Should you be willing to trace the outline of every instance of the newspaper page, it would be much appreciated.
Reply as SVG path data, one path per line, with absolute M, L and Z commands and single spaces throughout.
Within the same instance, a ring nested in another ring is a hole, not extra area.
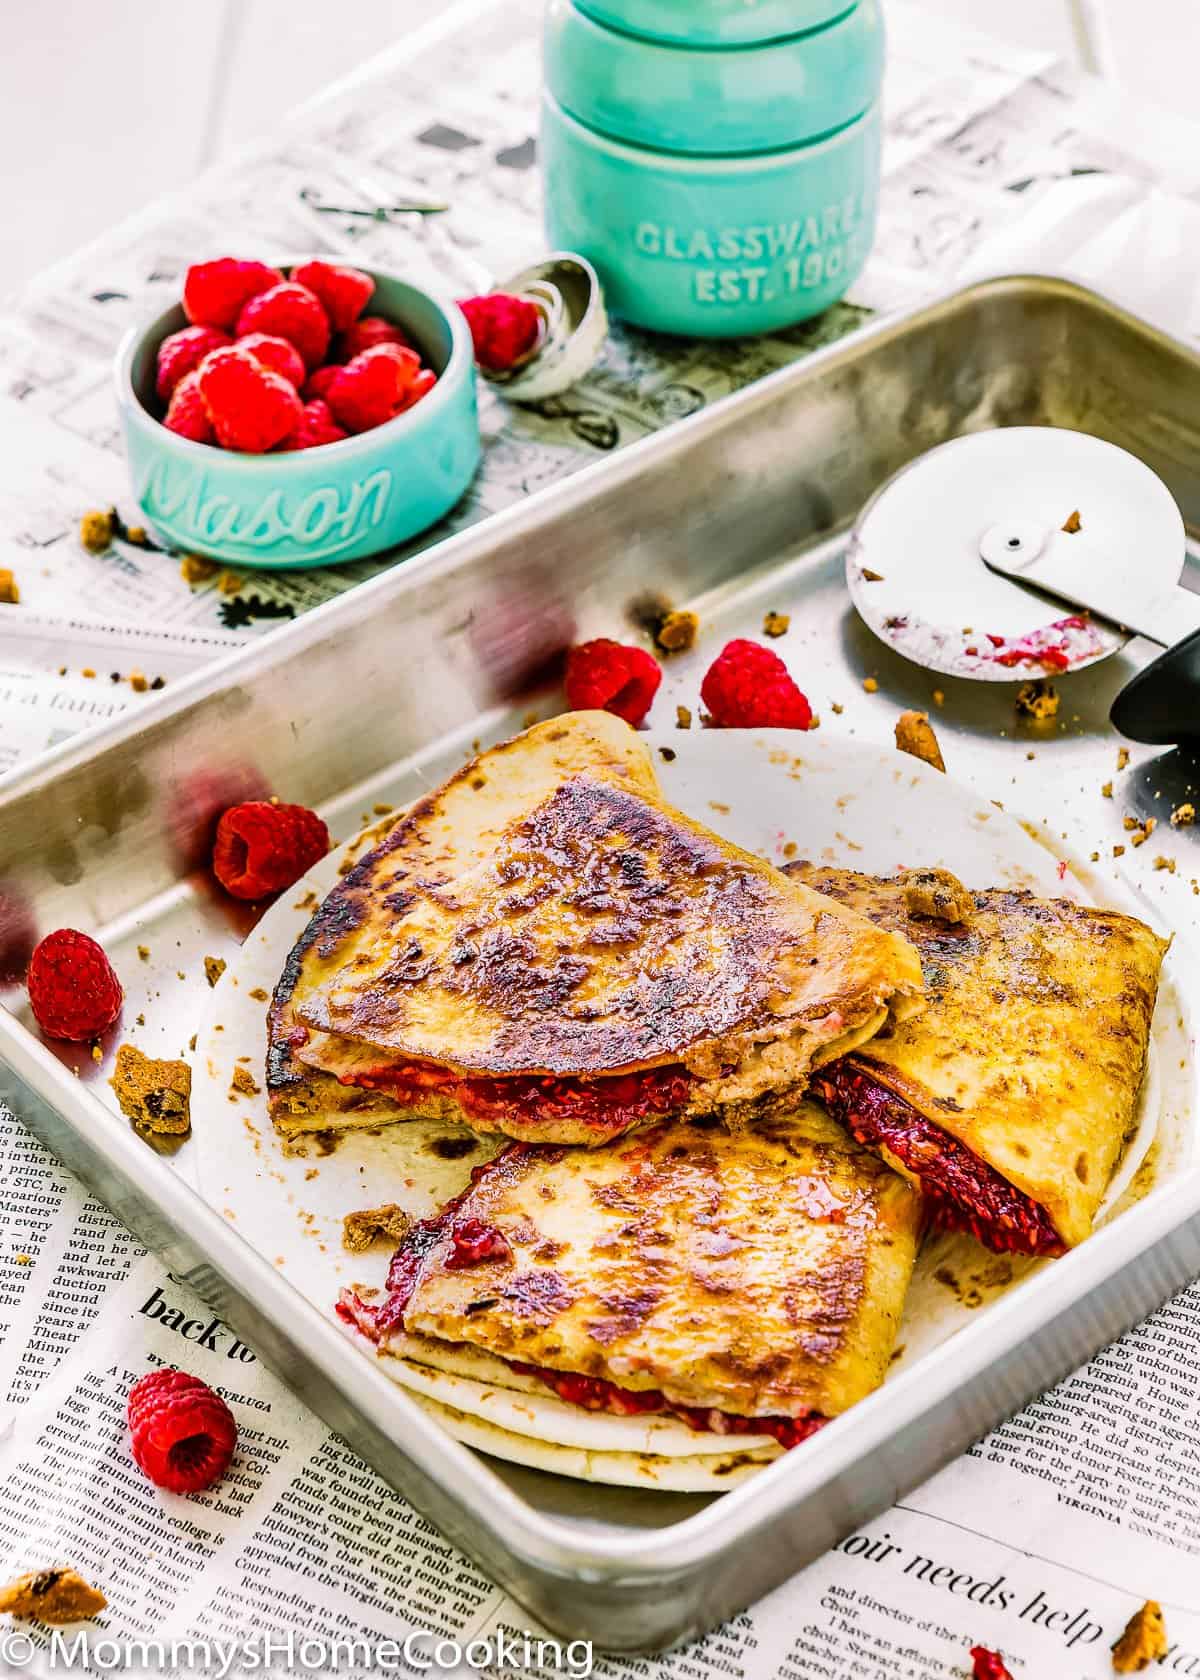
M 520 1645 L 529 1619 L 305 1410 L 217 1320 L 0 1106 L 0 1172 L 7 1215 L 0 1279 L 0 1575 L 71 1560 L 103 1587 L 111 1607 L 85 1630 L 92 1669 L 137 1666 L 124 1642 L 150 1636 L 208 1641 L 209 1672 L 304 1671 L 295 1640 L 311 1637 L 309 1670 L 334 1672 L 338 1637 L 368 1640 L 337 1672 L 428 1672 L 431 1639 L 453 1642 L 440 1666 L 693 1676 L 967 1676 L 972 1643 L 1002 1650 L 1013 1675 L 1071 1680 L 1111 1673 L 1109 1646 L 1144 1598 L 1163 1602 L 1172 1644 L 1165 1672 L 1200 1675 L 1200 1598 L 1193 1581 L 1200 1536 L 1200 1464 L 1189 1427 L 1200 1404 L 1200 1290 L 1190 1290 L 865 1530 L 708 1638 L 660 1659 L 625 1659 Z M 175 556 L 122 538 L 98 555 L 78 541 L 82 512 L 115 504 L 132 524 L 110 379 L 111 358 L 125 328 L 176 295 L 187 262 L 225 248 L 267 256 L 299 250 L 379 260 L 460 296 L 501 278 L 539 253 L 536 0 L 457 4 L 413 43 L 375 62 L 270 138 L 49 273 L 0 323 L 0 563 L 18 576 L 20 606 L 0 606 L 0 775 L 72 733 L 151 704 L 162 687 L 396 561 L 282 575 L 220 573 L 189 585 Z M 1109 95 L 1037 54 L 997 46 L 893 0 L 883 207 L 876 253 L 852 299 L 815 324 L 746 344 L 667 342 L 615 328 L 597 368 L 565 398 L 519 410 L 484 392 L 485 466 L 467 500 L 427 542 L 478 519 L 835 338 L 873 310 L 909 303 L 949 285 L 996 240 L 1013 237 L 1066 181 L 1109 176 L 1128 195 L 1194 208 L 1200 148 L 1172 130 L 1115 117 Z M 156 1364 L 182 1363 L 227 1396 L 242 1443 L 231 1475 L 210 1494 L 182 1500 L 157 1493 L 128 1460 L 122 1412 L 131 1381 Z M 0 1672 L 52 1672 L 66 1663 L 45 1629 L 0 1629 Z M 413 196 L 446 201 L 447 214 L 420 218 L 388 208 Z M 179 1673 L 199 1663 L 170 1652 L 145 1655 L 150 1672 Z

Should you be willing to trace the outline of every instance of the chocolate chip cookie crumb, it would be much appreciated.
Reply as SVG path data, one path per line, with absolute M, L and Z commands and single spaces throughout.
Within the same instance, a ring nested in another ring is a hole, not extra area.
M 1064 533 L 1071 534 L 1077 534 L 1082 528 L 1080 512 L 1076 510 L 1071 513 L 1063 524 L 1061 528 Z
M 143 961 L 148 961 L 151 955 L 149 947 L 139 944 L 136 949 L 139 959 Z
M 259 1094 L 261 1087 L 256 1084 L 248 1068 L 242 1065 L 238 1065 L 234 1067 L 231 1082 L 231 1089 L 241 1094 L 248 1095 L 255 1095 Z
M 9 569 L 0 567 L 0 604 L 19 604 L 20 598 L 19 588 L 14 573 Z
M 1194 804 L 1185 801 L 1173 810 L 1170 817 L 1171 826 L 1176 828 L 1184 826 L 1190 826 L 1194 824 L 1196 815 Z
M 372 1209 L 354 1212 L 344 1217 L 342 1242 L 345 1249 L 353 1254 L 363 1252 L 385 1238 L 393 1243 L 399 1243 L 411 1227 L 411 1217 L 397 1204 L 391 1203 Z
M 155 1133 L 184 1134 L 190 1130 L 191 1068 L 182 1060 L 157 1060 L 146 1056 L 133 1045 L 124 1044 L 118 1049 L 114 1073 L 110 1082 L 122 1110 L 137 1129 Z
M 49 1625 L 61 1625 L 94 1617 L 108 1605 L 105 1595 L 91 1586 L 72 1566 L 33 1572 L 21 1576 L 0 1589 L 0 1612 L 23 1618 L 34 1619 Z
M 1127 767 L 1130 760 L 1130 756 L 1129 749 L 1125 747 L 1118 748 L 1117 761 L 1117 770 L 1120 771 Z
M 1118 1673 L 1142 1672 L 1152 1661 L 1159 1662 L 1165 1658 L 1169 1649 L 1163 1613 L 1159 1604 L 1149 1600 L 1130 1619 L 1122 1635 L 1112 1648 L 1112 1667 Z
M 206 955 L 203 960 L 205 974 L 209 987 L 215 987 L 225 970 L 227 965 L 224 959 Z
M 80 525 L 80 539 L 84 547 L 90 552 L 99 554 L 104 552 L 111 546 L 117 526 L 117 513 L 114 506 L 106 510 L 91 510 L 83 515 Z
M 1102 797 L 1110 800 L 1113 796 L 1113 783 L 1110 781 L 1102 784 L 1101 791 Z
M 235 596 L 240 592 L 245 580 L 241 575 L 229 570 L 223 570 L 217 581 L 217 586 L 220 593 L 227 596 Z
M 765 616 L 763 622 L 763 632 L 767 637 L 778 638 L 786 634 L 790 626 L 790 615 L 770 611 Z
M 974 901 L 970 893 L 950 871 L 938 868 L 908 870 L 903 879 L 904 900 L 908 913 L 930 919 L 953 923 L 961 923 L 969 920 L 974 908 Z
M 1157 871 L 1166 871 L 1173 874 L 1176 873 L 1177 867 L 1176 860 L 1167 856 L 1161 854 L 1156 856 L 1153 862 L 1153 868 Z
M 688 651 L 695 645 L 699 628 L 698 616 L 690 610 L 674 610 L 667 613 L 658 625 L 654 634 L 655 643 L 661 650 L 671 653 Z
M 253 1000 L 260 1002 L 265 1002 L 269 1000 L 269 994 L 265 988 L 261 987 L 255 987 L 250 990 L 248 994 Z
M 895 741 L 898 749 L 927 763 L 939 771 L 945 772 L 945 766 L 939 744 L 927 714 L 919 711 L 911 710 L 901 714 L 895 725 Z
M 677 705 L 676 710 L 676 724 L 677 728 L 685 730 L 690 729 L 692 722 L 692 713 L 690 709 L 683 705 Z
M 131 687 L 134 692 L 142 693 L 147 691 L 149 687 L 149 683 L 146 677 L 142 672 L 136 670 L 129 673 L 129 682 Z
M 1053 685 L 1046 679 L 1039 679 L 1021 684 L 1016 695 L 1016 708 L 1018 713 L 1042 721 L 1057 715 L 1060 703 L 1059 695 Z

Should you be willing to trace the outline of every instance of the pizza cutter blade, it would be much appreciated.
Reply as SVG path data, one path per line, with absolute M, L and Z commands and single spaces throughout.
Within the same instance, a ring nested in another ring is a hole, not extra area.
M 1098 438 L 1059 428 L 1031 427 L 999 429 L 952 440 L 900 471 L 869 503 L 857 525 L 846 567 L 851 594 L 868 625 L 905 655 L 946 673 L 983 680 L 1019 680 L 1082 668 L 1118 650 L 1132 632 L 1175 645 L 1130 683 L 1113 706 L 1113 724 L 1132 738 L 1163 743 L 1200 736 L 1200 598 L 1178 583 L 1186 557 L 1186 535 L 1181 513 L 1162 480 L 1132 454 Z M 1063 615 L 1056 601 L 1086 610 Z

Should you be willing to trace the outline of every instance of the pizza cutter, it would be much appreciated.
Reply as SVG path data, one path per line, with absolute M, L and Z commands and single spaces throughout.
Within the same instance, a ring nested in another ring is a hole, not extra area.
M 1200 737 L 1200 597 L 1178 583 L 1186 557 L 1186 532 L 1180 511 L 1164 483 L 1137 457 L 1103 440 L 1066 429 L 1024 426 L 973 434 L 942 445 L 900 471 L 879 491 L 860 515 L 847 560 L 847 579 L 856 607 L 870 627 L 900 653 L 938 671 L 979 680 L 1008 681 L 1081 669 L 1119 650 L 1133 633 L 1143 635 L 1170 648 L 1128 684 L 1111 709 L 1115 727 L 1135 739 L 1161 743 Z

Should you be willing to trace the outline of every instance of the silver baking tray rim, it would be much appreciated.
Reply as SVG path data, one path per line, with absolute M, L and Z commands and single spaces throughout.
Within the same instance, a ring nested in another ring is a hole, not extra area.
M 700 1632 L 772 1587 L 891 1503 L 1200 1273 L 1200 1172 L 1191 1167 L 1076 1250 L 989 1307 L 981 1319 L 753 1480 L 661 1527 L 623 1528 L 541 1508 L 444 1432 L 369 1362 L 350 1355 L 340 1330 L 316 1311 L 165 1163 L 150 1153 L 34 1034 L 0 1007 L 0 1096 L 165 1262 L 218 1310 L 292 1389 L 546 1626 L 610 1649 L 653 1649 Z M 1195 380 L 1200 359 L 1098 296 L 1062 281 L 1030 276 L 984 282 L 898 318 L 871 325 L 456 537 L 182 683 L 137 720 L 122 720 L 56 750 L 0 788 L 0 858 L 11 836 L 26 837 L 12 867 L 33 872 L 29 813 L 40 808 L 48 830 L 134 746 L 145 764 L 187 737 L 188 719 L 254 706 L 254 685 L 361 630 L 424 588 L 444 603 L 475 573 L 550 534 L 547 565 L 555 564 L 554 533 L 641 483 L 658 483 L 691 456 L 731 447 L 734 434 L 777 405 L 819 400 L 909 335 L 928 337 L 974 311 L 1054 312 L 1135 337 Z M 464 719 L 516 693 L 522 673 L 482 662 L 480 673 L 457 671 Z M 1181 993 L 1196 996 L 1194 955 L 1177 939 L 1173 960 Z M 758 466 L 745 462 L 731 468 L 728 496 L 754 492 Z M 849 512 L 835 499 L 815 522 L 827 535 Z M 146 853 L 149 890 L 163 890 L 166 869 Z M 662 567 L 669 589 L 686 575 L 671 558 Z M 878 482 L 892 463 L 873 460 L 862 470 Z M 263 752 L 281 751 L 264 714 Z M 916 430 L 899 448 L 927 448 Z M 764 541 L 779 536 L 769 516 Z M 720 578 L 714 559 L 705 586 Z

